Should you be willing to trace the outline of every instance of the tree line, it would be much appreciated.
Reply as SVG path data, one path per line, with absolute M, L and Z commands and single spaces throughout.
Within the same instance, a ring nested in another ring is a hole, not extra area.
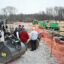
M 6 7 L 2 9 L 1 10 L 0 18 L 6 19 L 11 22 L 12 21 L 19 21 L 28 22 L 32 22 L 34 18 L 35 19 L 36 19 L 40 21 L 45 20 L 60 20 L 58 21 L 64 20 L 64 7 L 57 7 L 51 8 L 47 8 L 46 11 L 38 12 L 40 13 L 30 14 L 15 14 L 17 13 L 17 9 L 14 7 L 9 6 L 7 7 Z

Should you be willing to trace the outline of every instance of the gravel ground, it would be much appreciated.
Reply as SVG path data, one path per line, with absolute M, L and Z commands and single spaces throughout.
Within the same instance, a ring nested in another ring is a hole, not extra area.
M 40 43 L 40 45 L 38 49 L 34 51 L 30 51 L 30 49 L 27 50 L 25 54 L 15 61 L 10 64 L 58 64 L 54 58 L 53 56 L 50 56 L 50 52 L 48 48 L 47 47 L 46 43 L 42 40 Z M 0 64 L 2 64 L 1 62 Z
M 10 64 L 58 64 L 54 58 L 53 56 L 50 56 L 50 52 L 48 48 L 47 47 L 46 43 L 42 40 L 41 39 L 40 45 L 38 49 L 34 51 L 31 51 L 28 49 L 25 54 L 15 61 Z M 30 31 L 29 30 L 29 32 L 30 32 Z M 0 64 L 1 64 L 1 63 L 0 62 Z
M 58 64 L 56 61 L 53 56 L 50 56 L 50 52 L 48 48 L 47 49 L 47 45 L 43 42 L 45 41 L 42 40 L 38 49 L 34 51 L 31 51 L 28 49 L 25 54 L 15 61 L 10 64 Z

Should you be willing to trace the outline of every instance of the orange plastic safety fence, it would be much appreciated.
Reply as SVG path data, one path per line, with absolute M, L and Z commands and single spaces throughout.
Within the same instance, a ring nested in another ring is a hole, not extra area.
M 64 64 L 64 42 L 63 42 L 57 38 L 54 37 L 47 33 L 41 33 L 43 34 L 43 38 L 48 46 L 48 47 L 51 51 L 51 45 L 52 47 L 52 55 L 55 57 L 59 64 Z
M 52 54 L 56 59 L 59 64 L 64 64 L 64 42 L 63 42 L 57 38 L 52 36 L 47 32 L 39 32 L 41 29 L 37 28 L 36 27 L 36 31 L 39 33 L 40 33 L 41 36 L 43 36 L 43 38 L 45 41 L 49 49 L 50 49 Z M 43 30 L 44 29 L 42 29 L 42 30 Z M 53 50 L 51 50 L 51 49 L 52 49 Z

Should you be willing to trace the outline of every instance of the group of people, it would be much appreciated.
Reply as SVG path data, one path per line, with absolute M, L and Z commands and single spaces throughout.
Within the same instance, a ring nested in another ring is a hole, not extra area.
M 29 38 L 31 45 L 31 51 L 32 51 L 36 50 L 37 46 L 36 48 L 36 41 L 38 37 L 38 33 L 34 30 L 30 32 L 32 33 L 28 34 L 29 33 L 25 30 L 24 25 L 21 26 L 20 24 L 19 27 L 15 29 L 14 34 L 15 37 L 19 39 L 20 39 L 21 42 L 23 42 L 26 48 L 26 51 L 28 47 L 27 46 L 27 42 Z
M 23 42 L 26 48 L 27 51 L 28 46 L 27 48 L 27 44 L 28 42 L 26 41 L 30 40 L 31 47 L 31 51 L 32 51 L 36 50 L 37 46 L 35 45 L 38 43 L 36 43 L 38 36 L 38 35 L 37 31 L 34 30 L 30 32 L 30 34 L 25 30 L 24 25 L 19 25 L 18 29 L 17 27 L 16 27 L 13 34 L 14 34 L 14 36 L 22 42 Z M 3 24 L 2 29 L 4 33 L 4 36 L 8 36 L 7 35 L 9 36 L 10 34 L 9 30 L 7 29 L 9 29 L 7 25 L 4 26 Z M 0 36 L 1 38 L 1 34 Z

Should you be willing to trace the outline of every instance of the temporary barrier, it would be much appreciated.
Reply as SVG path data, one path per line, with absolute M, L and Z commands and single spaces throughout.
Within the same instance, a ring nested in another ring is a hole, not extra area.
M 59 64 L 64 64 L 64 41 L 63 41 L 58 38 L 53 36 L 48 32 L 45 30 L 38 28 L 37 31 L 43 38 L 43 39 L 47 45 L 51 52 L 51 53 L 55 58 Z
M 21 22 L 17 22 L 18 25 L 21 25 L 23 23 Z
M 57 38 L 52 36 L 48 33 L 46 32 L 47 33 L 42 33 L 43 37 L 43 38 L 48 46 L 48 47 L 51 51 L 51 54 L 55 57 L 59 64 L 64 64 L 64 41 L 62 41 Z

